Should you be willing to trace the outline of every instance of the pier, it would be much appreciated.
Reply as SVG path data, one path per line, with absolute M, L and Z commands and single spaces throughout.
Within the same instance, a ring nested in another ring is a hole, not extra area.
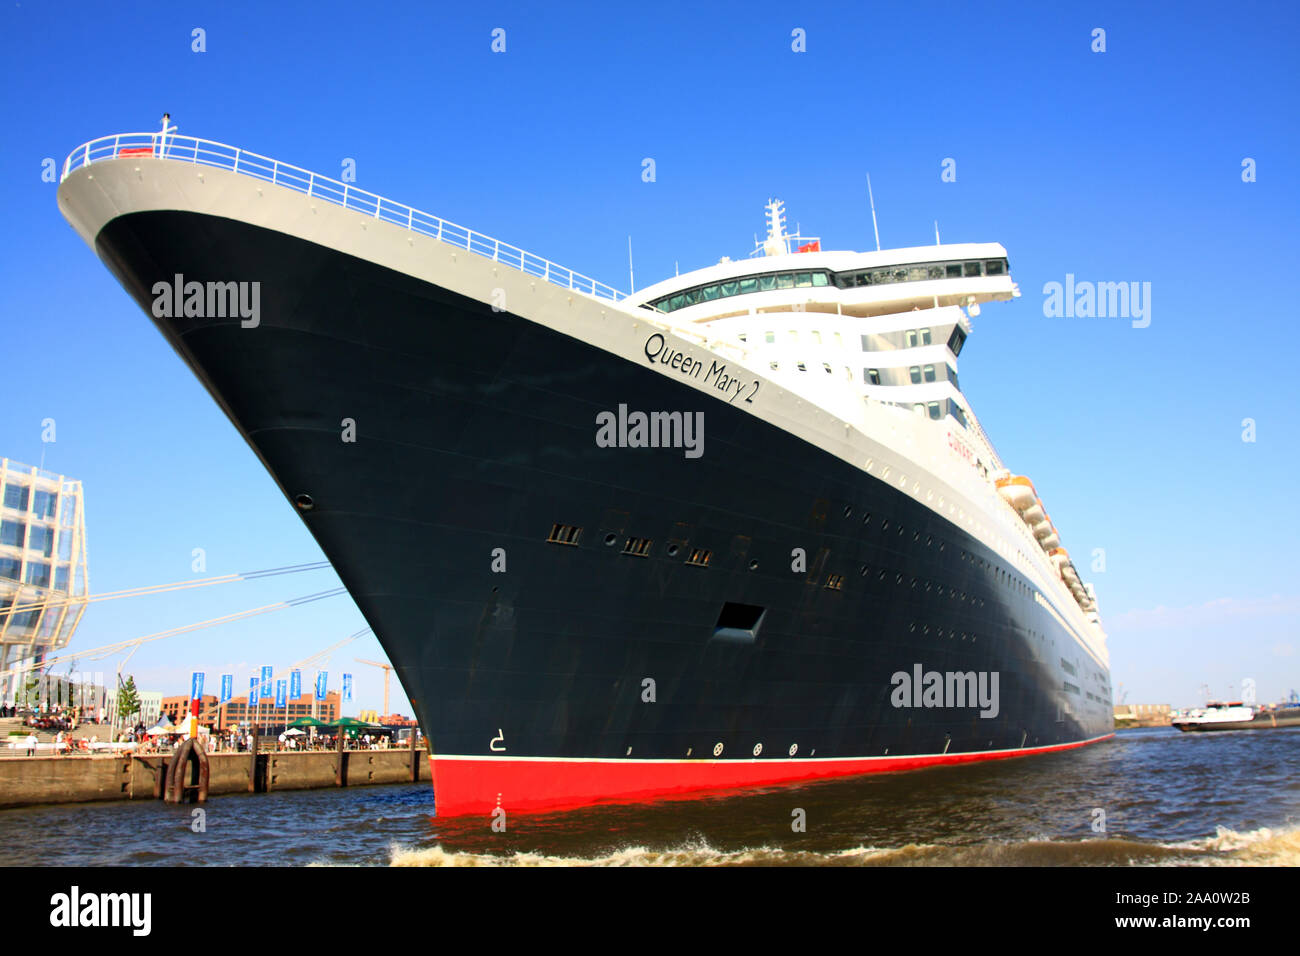
M 296 752 L 292 751 L 230 752 L 209 754 L 209 795 L 377 785 L 431 780 L 426 748 L 398 748 L 390 749 L 358 749 Z M 16 756 L 0 760 L 0 808 L 48 804 L 118 800 L 161 799 L 166 768 L 172 753 L 135 755 L 60 755 Z

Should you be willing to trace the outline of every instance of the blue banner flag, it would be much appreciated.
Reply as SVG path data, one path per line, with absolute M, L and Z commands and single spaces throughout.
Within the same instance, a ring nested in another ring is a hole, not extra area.
M 342 701 L 352 701 L 352 675 L 345 672 L 342 676 Z
M 291 672 L 289 687 L 289 699 L 296 700 L 302 696 L 301 681 L 301 671 L 296 669 Z
M 322 701 L 326 700 L 327 686 L 327 671 L 319 671 L 316 678 L 315 695 L 315 700 Z
M 261 697 L 269 697 L 272 693 L 272 682 L 273 672 L 271 666 L 263 666 L 261 670 L 261 685 L 259 693 Z
M 276 688 L 275 707 L 278 709 L 286 707 L 286 695 L 287 681 L 283 679 L 276 680 Z
M 259 679 L 255 677 L 250 679 L 249 707 L 256 707 L 259 702 Z
M 204 685 L 204 672 L 194 672 L 192 675 L 192 685 L 191 700 L 201 699 Z
M 233 697 L 233 675 L 223 675 L 221 681 L 221 691 L 220 704 L 228 703 Z

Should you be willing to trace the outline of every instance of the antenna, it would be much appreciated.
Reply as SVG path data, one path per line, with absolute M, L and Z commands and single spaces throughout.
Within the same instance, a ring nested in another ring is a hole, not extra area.
M 936 245 L 941 245 L 940 239 L 939 226 L 938 228 L 937 220 L 934 221 L 936 241 Z
M 635 293 L 633 264 L 631 236 L 629 234 L 628 240 L 629 260 L 629 294 Z
M 877 251 L 880 251 L 880 244 L 877 220 L 874 204 L 874 199 L 871 186 L 871 182 L 869 172 L 867 176 L 868 183 L 869 197 L 871 208 L 873 224 L 873 229 L 875 233 L 875 238 L 877 247 Z

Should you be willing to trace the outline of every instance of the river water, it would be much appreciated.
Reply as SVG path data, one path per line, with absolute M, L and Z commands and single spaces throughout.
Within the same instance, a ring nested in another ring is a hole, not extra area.
M 203 807 L 202 832 L 196 832 L 195 807 L 173 807 L 157 802 L 80 804 L 0 811 L 0 865 L 101 865 L 810 865 L 1294 865 L 1300 862 L 1300 729 L 1189 735 L 1161 728 L 1120 731 L 1113 740 L 1075 751 L 1004 761 L 632 806 L 606 806 L 559 814 L 506 817 L 504 832 L 494 832 L 488 817 L 441 821 L 434 816 L 432 790 L 427 784 L 212 797 Z

